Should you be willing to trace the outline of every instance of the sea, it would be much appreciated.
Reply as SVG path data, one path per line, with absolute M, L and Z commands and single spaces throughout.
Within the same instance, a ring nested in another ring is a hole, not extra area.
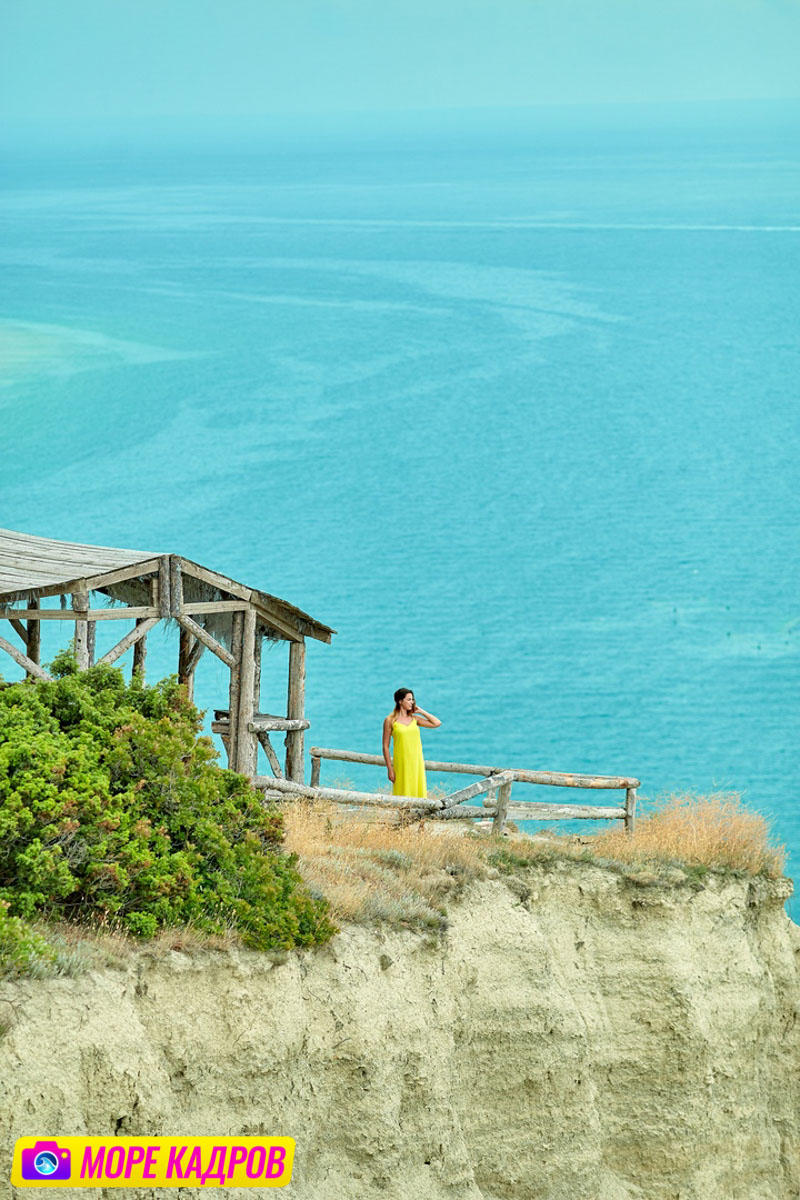
M 49 537 L 180 554 L 294 603 L 337 631 L 330 644 L 308 644 L 308 744 L 376 753 L 394 689 L 407 686 L 443 726 L 423 734 L 426 754 L 440 759 L 640 778 L 640 811 L 675 795 L 733 792 L 768 818 L 796 876 L 800 863 L 798 708 L 800 510 L 798 329 L 800 282 L 800 104 L 755 103 L 288 117 L 272 120 L 5 132 L 0 203 L 0 526 Z M 265 650 L 262 710 L 285 712 L 287 651 L 283 642 Z M 227 669 L 207 653 L 198 668 L 197 701 L 207 711 L 226 705 Z M 151 679 L 176 670 L 177 634 L 169 628 L 150 638 Z M 385 784 L 381 769 L 324 763 L 323 783 Z M 517 785 L 517 798 L 612 802 L 616 796 Z M 47 627 L 45 657 L 67 643 L 68 626 Z M 119 635 L 101 628 L 99 647 Z M 20 673 L 4 658 L 7 680 Z

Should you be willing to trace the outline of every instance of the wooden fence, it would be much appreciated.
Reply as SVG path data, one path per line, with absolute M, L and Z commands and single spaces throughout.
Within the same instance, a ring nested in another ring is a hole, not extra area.
M 254 783 L 258 788 L 283 794 L 315 797 L 349 805 L 361 805 L 393 809 L 436 820 L 493 818 L 493 832 L 501 832 L 507 820 L 564 820 L 587 819 L 623 820 L 627 831 L 633 832 L 638 779 L 627 777 L 594 776 L 425 760 L 426 770 L 485 777 L 444 797 L 425 799 L 320 786 L 321 763 L 323 759 L 385 767 L 384 759 L 377 755 L 341 750 L 312 747 L 310 752 L 312 763 L 311 783 L 307 785 L 279 777 L 255 776 Z M 625 792 L 624 802 L 618 805 L 564 804 L 522 801 L 513 806 L 510 802 L 514 783 L 586 789 L 621 790 Z M 481 795 L 486 796 L 481 806 L 466 804 Z

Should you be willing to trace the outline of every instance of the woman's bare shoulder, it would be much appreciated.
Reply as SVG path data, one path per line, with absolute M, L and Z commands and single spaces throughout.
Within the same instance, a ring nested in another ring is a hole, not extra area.
M 393 710 L 384 719 L 384 725 L 390 724 L 389 725 L 393 724 L 395 715 Z

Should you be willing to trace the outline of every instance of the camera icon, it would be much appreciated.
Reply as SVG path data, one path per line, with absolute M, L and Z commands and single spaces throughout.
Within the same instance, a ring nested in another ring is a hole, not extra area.
M 21 1155 L 21 1170 L 22 1178 L 28 1181 L 68 1181 L 71 1173 L 71 1155 L 69 1150 L 60 1148 L 56 1141 L 39 1141 L 31 1148 L 23 1149 Z

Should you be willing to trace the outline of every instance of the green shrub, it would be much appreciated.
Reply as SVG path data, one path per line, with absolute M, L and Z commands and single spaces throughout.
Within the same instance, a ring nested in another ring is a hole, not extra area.
M 210 739 L 200 736 L 201 718 L 173 677 L 149 689 L 136 679 L 127 685 L 119 669 L 100 665 L 80 675 L 70 654 L 60 654 L 52 665 L 54 680 L 16 684 L 0 689 L 0 899 L 8 903 L 10 916 L 29 919 L 38 915 L 94 919 L 123 926 L 138 936 L 152 936 L 158 927 L 188 924 L 211 933 L 237 929 L 245 944 L 257 948 L 305 946 L 326 940 L 334 932 L 325 901 L 308 894 L 295 867 L 296 857 L 282 852 L 283 820 L 277 809 L 266 809 L 246 778 L 218 766 Z
M 0 980 L 25 976 L 38 976 L 54 973 L 58 955 L 57 950 L 19 918 L 8 915 L 8 903 L 0 900 Z

